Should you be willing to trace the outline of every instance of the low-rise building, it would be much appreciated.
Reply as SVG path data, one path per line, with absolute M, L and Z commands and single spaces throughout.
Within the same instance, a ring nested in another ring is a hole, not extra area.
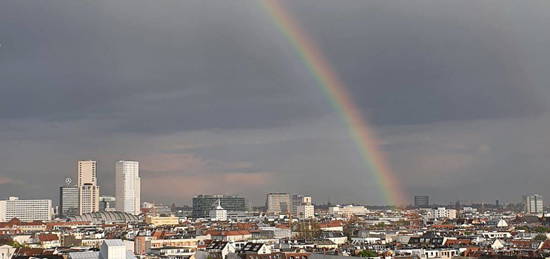
M 178 225 L 179 223 L 179 218 L 174 216 L 148 216 L 146 217 L 145 218 L 145 223 L 155 226 L 169 226 Z

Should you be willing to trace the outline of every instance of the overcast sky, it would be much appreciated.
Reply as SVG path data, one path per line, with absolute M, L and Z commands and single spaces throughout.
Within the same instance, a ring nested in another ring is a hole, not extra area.
M 282 35 L 257 0 L 105 0 L 89 1 L 55 0 L 34 1 L 0 0 L 0 199 L 15 195 L 24 198 L 49 198 L 55 200 L 65 177 L 76 177 L 76 160 L 98 159 L 98 174 L 102 195 L 114 195 L 114 162 L 121 159 L 141 161 L 142 201 L 188 204 L 195 194 L 223 193 L 243 195 L 259 206 L 267 193 L 277 191 L 311 194 L 316 202 L 356 202 L 384 205 L 383 192 L 363 163 L 337 112 L 333 110 L 291 45 Z M 550 69 L 550 1 L 406 0 L 295 0 L 283 2 L 324 52 L 383 143 L 382 148 L 408 196 L 427 194 L 436 202 L 495 200 L 518 202 L 525 193 L 539 193 L 550 199 Z

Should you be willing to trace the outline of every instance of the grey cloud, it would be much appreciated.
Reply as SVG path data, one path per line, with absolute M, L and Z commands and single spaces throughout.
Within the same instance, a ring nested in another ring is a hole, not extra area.
M 544 37 L 540 33 L 547 22 L 543 18 L 549 7 L 541 2 L 536 1 L 529 4 L 518 4 L 506 1 L 488 1 L 484 2 L 464 1 L 457 2 L 445 1 L 346 1 L 335 4 L 325 0 L 315 4 L 307 1 L 287 1 L 294 8 L 298 17 L 303 17 L 304 26 L 311 32 L 340 73 L 342 78 L 351 88 L 355 99 L 368 114 L 370 119 L 379 124 L 418 124 L 450 120 L 465 120 L 489 118 L 516 117 L 539 115 L 546 110 L 545 98 L 538 97 L 540 86 L 530 78 L 527 65 L 531 60 L 544 53 L 543 44 L 525 43 L 526 39 Z M 328 12 L 325 6 L 332 6 L 334 12 Z

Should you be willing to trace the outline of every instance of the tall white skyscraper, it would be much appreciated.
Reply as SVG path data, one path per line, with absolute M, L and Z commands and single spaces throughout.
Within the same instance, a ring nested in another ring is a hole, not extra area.
M 97 174 L 96 169 L 97 161 L 87 160 L 85 161 L 78 161 L 77 165 L 78 179 L 77 186 L 79 190 L 79 213 L 82 214 L 88 213 L 95 212 L 99 211 L 99 186 L 97 186 Z
M 77 163 L 78 168 L 77 170 L 78 174 L 77 185 L 81 186 L 85 184 L 90 184 L 97 185 L 97 173 L 96 169 L 97 163 L 96 161 L 88 160 L 84 161 L 78 161 L 78 165 Z
M 135 161 L 117 161 L 115 170 L 116 178 L 115 189 L 116 195 L 116 207 L 117 211 L 127 212 L 135 215 L 140 214 L 140 187 L 139 166 L 139 162 Z

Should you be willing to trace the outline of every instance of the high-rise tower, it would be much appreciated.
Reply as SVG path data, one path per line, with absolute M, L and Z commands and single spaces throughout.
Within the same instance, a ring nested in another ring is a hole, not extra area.
M 139 166 L 139 162 L 135 161 L 117 161 L 115 167 L 116 181 L 115 185 L 116 199 L 116 207 L 117 211 L 127 212 L 135 215 L 140 214 L 140 185 Z
M 87 160 L 85 161 L 78 161 L 77 166 L 77 186 L 79 190 L 79 213 L 82 214 L 88 213 L 95 212 L 99 211 L 99 186 L 97 186 L 97 170 L 96 172 L 97 161 Z

